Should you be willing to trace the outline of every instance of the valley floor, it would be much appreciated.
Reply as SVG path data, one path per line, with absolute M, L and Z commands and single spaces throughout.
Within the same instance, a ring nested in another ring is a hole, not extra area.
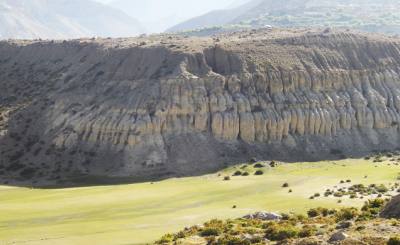
M 213 218 L 234 218 L 258 211 L 290 212 L 303 213 L 310 208 L 319 207 L 333 208 L 341 206 L 361 207 L 366 199 L 375 195 L 352 198 L 348 196 L 338 197 L 330 196 L 325 198 L 324 193 L 327 189 L 335 190 L 357 184 L 385 184 L 390 190 L 384 195 L 395 194 L 395 184 L 398 180 L 400 169 L 397 157 L 383 157 L 372 159 L 352 159 L 311 163 L 279 164 L 275 167 L 270 167 L 269 162 L 262 163 L 256 169 L 254 164 L 239 165 L 222 171 L 218 173 L 205 176 L 166 180 L 161 182 L 76 188 L 54 189 L 36 189 L 0 186 L 0 244 L 38 244 L 42 245 L 93 244 L 99 245 L 120 244 L 139 244 L 150 243 L 160 238 L 164 233 L 181 231 L 184 227 L 202 223 Z M 231 176 L 237 171 L 250 173 L 248 176 Z M 264 175 L 253 175 L 257 170 L 261 170 Z M 281 187 L 285 183 L 289 184 L 287 188 Z M 230 176 L 230 180 L 224 180 L 225 176 Z M 311 199 L 317 193 L 322 194 Z

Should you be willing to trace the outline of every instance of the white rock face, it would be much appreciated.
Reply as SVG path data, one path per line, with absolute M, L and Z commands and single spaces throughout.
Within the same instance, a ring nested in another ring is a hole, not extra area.
M 283 217 L 281 215 L 271 212 L 258 212 L 256 213 L 247 215 L 242 218 L 248 219 L 252 219 L 267 220 L 279 220 Z
M 267 33 L 244 33 L 220 38 L 218 42 L 210 38 L 156 37 L 133 39 L 117 39 L 79 40 L 67 42 L 0 42 L 0 113 L 6 115 L 0 125 L 0 163 L 6 170 L 3 174 L 16 177 L 22 169 L 32 166 L 39 169 L 33 176 L 67 177 L 78 174 L 88 174 L 106 176 L 132 176 L 139 179 L 144 178 L 210 172 L 229 163 L 246 161 L 253 157 L 263 160 L 314 160 L 361 154 L 377 149 L 391 149 L 399 146 L 400 98 L 400 40 L 348 33 L 292 32 L 275 30 Z

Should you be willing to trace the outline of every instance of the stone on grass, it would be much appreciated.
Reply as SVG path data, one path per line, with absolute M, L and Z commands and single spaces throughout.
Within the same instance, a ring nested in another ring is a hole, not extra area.
M 257 213 L 247 215 L 242 218 L 248 219 L 252 219 L 269 220 L 278 220 L 282 219 L 282 216 L 278 214 L 271 212 L 255 212 Z
M 342 232 L 337 232 L 335 233 L 330 237 L 329 242 L 332 242 L 330 243 L 335 242 L 342 241 L 348 238 L 349 237 L 346 233 Z

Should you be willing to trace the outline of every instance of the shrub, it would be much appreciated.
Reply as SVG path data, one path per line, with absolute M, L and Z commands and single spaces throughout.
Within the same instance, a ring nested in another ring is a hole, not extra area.
M 186 236 L 185 232 L 181 231 L 180 231 L 174 236 L 174 240 L 179 239 L 187 237 Z
M 265 173 L 261 170 L 257 170 L 255 173 L 255 175 L 262 175 Z
M 377 217 L 386 203 L 386 201 L 382 199 L 378 198 L 379 199 L 370 200 L 367 202 L 365 204 L 361 209 L 362 213 L 358 219 L 361 220 L 366 220 L 371 219 Z
M 288 188 L 289 186 L 289 184 L 287 183 L 285 183 L 281 186 L 284 188 Z
M 225 176 L 224 179 L 224 181 L 229 181 L 230 180 L 230 176 Z
M 261 244 L 263 240 L 262 237 L 259 237 L 255 236 L 257 237 L 253 237 L 250 239 L 250 243 L 253 244 Z
M 248 172 L 244 172 L 243 171 L 242 176 L 249 176 L 249 173 Z
M 250 245 L 251 243 L 250 241 L 246 239 L 242 239 L 238 237 L 229 235 L 225 235 L 225 236 L 219 238 L 217 242 L 211 244 L 218 244 L 235 245 Z
M 332 211 L 326 208 L 318 208 L 318 209 L 322 216 L 326 217 L 327 216 L 330 214 L 332 214 L 335 212 L 333 211 Z
M 201 231 L 200 235 L 204 237 L 211 236 L 218 236 L 220 234 L 220 230 L 217 228 L 206 228 L 202 231 Z
M 241 176 L 242 174 L 242 172 L 241 171 L 237 171 L 232 175 L 235 176 Z
M 307 213 L 308 217 L 313 218 L 319 216 L 320 214 L 319 210 L 315 209 L 310 209 Z
M 337 221 L 351 220 L 355 218 L 359 215 L 359 211 L 355 208 L 343 208 L 339 210 L 335 215 Z
M 256 163 L 254 166 L 254 168 L 264 168 L 265 166 L 264 165 L 260 163 Z
M 298 228 L 297 228 L 290 224 L 286 223 L 281 224 L 273 223 L 269 223 L 268 227 L 266 230 L 266 238 L 273 241 L 281 241 L 286 239 L 295 238 L 298 236 L 299 232 Z
M 317 231 L 317 228 L 314 226 L 305 225 L 300 231 L 298 235 L 298 236 L 302 238 L 309 237 L 316 235 Z
M 381 185 L 375 187 L 376 190 L 380 193 L 384 193 L 388 192 L 388 189 L 385 185 L 381 184 Z
M 387 245 L 400 245 L 400 236 L 395 236 L 397 237 L 391 237 L 387 243 Z
M 382 199 L 376 198 L 378 199 L 370 200 L 366 203 L 362 209 L 364 212 L 364 209 L 369 208 L 367 209 L 374 208 L 378 208 L 380 209 L 385 205 L 386 201 Z
M 356 229 L 356 231 L 361 231 L 366 229 L 366 226 L 362 225 L 361 226 L 357 226 Z
M 173 242 L 174 236 L 171 234 L 167 234 L 163 236 L 160 240 L 155 243 L 159 244 L 167 244 Z
M 224 227 L 224 222 L 220 220 L 216 219 L 214 219 L 204 224 L 205 228 L 200 231 L 199 235 L 203 237 L 208 237 L 219 236 L 221 233 Z

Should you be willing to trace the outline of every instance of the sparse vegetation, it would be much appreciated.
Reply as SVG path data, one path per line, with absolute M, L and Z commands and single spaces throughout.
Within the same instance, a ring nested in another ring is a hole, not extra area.
M 36 233 L 49 237 L 62 236 L 51 242 L 63 244 L 68 243 L 72 237 L 78 241 L 86 242 L 76 235 L 80 232 L 79 227 L 85 226 L 86 230 L 92 234 L 91 239 L 102 242 L 104 237 L 98 227 L 109 229 L 106 236 L 115 236 L 118 243 L 133 244 L 150 243 L 167 233 L 188 227 L 180 232 L 164 236 L 165 241 L 184 239 L 192 234 L 211 242 L 238 241 L 242 244 L 265 239 L 265 229 L 262 225 L 268 221 L 248 220 L 228 220 L 222 222 L 233 226 L 227 230 L 221 229 L 218 236 L 199 236 L 202 226 L 190 227 L 215 217 L 227 218 L 238 218 L 238 212 L 251 206 L 255 209 L 272 211 L 281 210 L 290 214 L 283 216 L 282 225 L 286 222 L 295 226 L 296 240 L 313 234 L 315 224 L 318 233 L 335 230 L 338 223 L 335 218 L 354 217 L 354 219 L 342 221 L 354 223 L 349 229 L 359 228 L 360 232 L 370 232 L 370 227 L 367 222 L 381 222 L 375 218 L 377 211 L 382 204 L 373 202 L 361 210 L 360 209 L 368 199 L 376 197 L 379 193 L 376 188 L 383 184 L 389 191 L 380 199 L 384 200 L 391 190 L 397 191 L 396 180 L 400 171 L 399 166 L 394 165 L 380 164 L 378 172 L 372 161 L 366 162 L 363 158 L 330 162 L 279 164 L 278 168 L 262 169 L 255 169 L 253 164 L 242 164 L 230 167 L 216 174 L 197 177 L 174 179 L 154 183 L 110 186 L 98 186 L 65 190 L 47 189 L 9 188 L 1 189 L 3 210 L 20 210 L 0 217 L 0 224 L 15 224 L 20 218 L 20 212 L 26 217 L 26 222 L 3 227 L 0 233 L 0 237 L 7 242 L 16 240 L 13 234 L 18 233 L 18 239 L 33 240 Z M 83 211 L 91 213 L 84 221 L 74 219 L 67 222 L 59 221 L 60 216 L 70 217 L 76 215 L 80 215 Z M 137 224 L 145 223 L 150 225 L 145 229 L 115 229 L 133 223 Z M 52 169 L 56 162 L 44 166 L 50 169 L 51 173 L 37 172 L 36 176 L 42 175 L 45 179 L 51 174 L 53 179 L 57 176 Z M 44 223 L 40 226 L 36 225 L 35 220 L 39 220 L 44 217 L 52 222 L 58 222 L 56 227 Z M 302 215 L 307 213 L 310 206 L 318 207 L 316 217 L 312 218 Z M 14 172 L 17 176 L 26 168 L 32 167 L 29 162 L 23 162 L 20 158 L 22 168 Z M 357 207 L 356 217 L 352 212 L 339 211 L 341 206 L 347 208 L 351 206 Z M 152 208 L 150 212 L 142 207 L 144 203 L 157 203 L 157 208 Z M 130 209 L 138 211 L 133 214 L 126 215 L 126 200 L 129 200 Z M 293 230 L 289 228 L 276 235 L 291 236 Z M 64 199 L 78 201 L 80 205 L 65 205 Z M 324 193 L 340 193 L 342 197 L 334 199 L 332 194 L 327 199 Z M 358 197 L 365 196 L 365 201 L 358 198 L 350 199 L 350 192 L 356 193 Z M 352 183 L 338 184 L 342 178 L 352 179 Z M 255 170 L 264 170 L 264 176 L 254 176 Z M 237 171 L 241 171 L 243 177 L 231 177 Z M 390 227 L 398 228 L 392 220 L 387 222 Z M 223 183 L 224 176 L 230 176 L 230 181 Z M 18 208 L 22 199 L 24 200 L 23 210 Z M 287 179 L 289 188 L 281 188 Z M 314 193 L 321 193 L 320 197 L 314 199 Z M 177 218 L 184 216 L 191 217 L 190 220 Z M 105 200 L 94 204 L 93 200 Z M 147 193 L 139 197 L 136 193 Z M 72 223 L 77 229 L 70 229 Z M 295 193 L 289 195 L 290 188 Z M 43 145 L 43 154 L 47 147 Z M 199 202 L 203 205 L 192 205 Z M 6 165 L 4 171 L 9 172 Z M 389 161 L 383 156 L 384 162 Z M 82 151 L 75 154 L 84 154 Z M 168 213 L 161 211 L 167 209 Z M 64 153 L 70 154 L 71 150 Z M 312 195 L 313 200 L 308 199 Z
M 319 207 L 308 210 L 308 217 L 294 214 L 283 214 L 281 220 L 270 221 L 258 219 L 250 219 L 242 218 L 224 221 L 218 220 L 213 220 L 204 224 L 204 227 L 198 226 L 187 228 L 183 231 L 179 232 L 180 240 L 177 235 L 168 235 L 168 239 L 173 238 L 171 244 L 179 241 L 184 243 L 186 238 L 198 235 L 206 237 L 209 244 L 250 244 L 261 241 L 259 239 L 252 241 L 250 237 L 260 238 L 264 237 L 272 241 L 282 242 L 288 239 L 298 239 L 312 237 L 318 234 L 328 240 L 335 229 L 348 230 L 345 232 L 351 232 L 353 229 L 357 234 L 362 233 L 366 237 L 370 236 L 371 231 L 366 225 L 368 221 L 379 222 L 383 224 L 389 224 L 385 221 L 378 221 L 375 215 L 366 220 L 362 218 L 370 215 L 372 209 L 378 212 L 383 208 L 385 201 L 381 199 L 377 199 L 368 201 L 361 210 L 354 208 L 328 209 Z M 388 242 L 388 244 L 397 244 L 398 238 L 393 236 Z M 164 237 L 156 243 L 162 244 Z M 227 241 L 236 241 L 233 243 L 223 243 Z M 353 222 L 359 223 L 359 225 L 353 225 Z

